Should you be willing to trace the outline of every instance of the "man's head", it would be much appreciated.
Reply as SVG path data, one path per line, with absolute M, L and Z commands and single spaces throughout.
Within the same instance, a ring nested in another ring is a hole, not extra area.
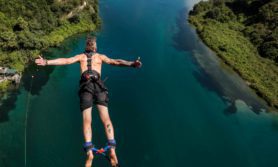
M 96 37 L 87 37 L 86 44 L 86 46 L 85 51 L 88 52 L 96 52 L 97 48 L 96 39 Z

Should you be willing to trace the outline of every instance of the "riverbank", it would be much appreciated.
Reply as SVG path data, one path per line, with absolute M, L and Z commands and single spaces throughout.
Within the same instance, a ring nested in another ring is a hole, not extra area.
M 43 37 L 44 40 L 50 41 L 50 46 L 48 47 L 56 47 L 67 38 L 73 35 L 81 33 L 95 31 L 96 29 L 96 25 L 91 22 L 85 20 L 81 20 L 80 23 L 76 24 L 64 23 L 66 24 L 56 29 L 50 33 L 50 34 Z M 18 61 L 14 60 L 9 66 L 12 67 L 21 73 L 23 72 L 26 67 L 30 62 L 31 61 L 37 57 L 42 50 L 27 50 L 23 52 L 27 54 L 30 59 L 27 59 L 22 61 Z M 1 82 L 0 84 L 1 92 L 5 92 L 8 89 L 11 82 Z M 21 55 L 23 51 L 14 51 L 10 53 L 3 53 L 1 54 L 6 54 L 6 57 L 13 57 L 13 55 Z
M 56 47 L 67 38 L 75 34 L 95 31 L 100 25 L 101 21 L 98 14 L 98 0 L 93 1 L 85 1 L 79 5 L 72 1 L 64 2 L 54 2 L 50 4 L 43 2 L 40 3 L 32 2 L 32 5 L 41 9 L 41 16 L 37 16 L 38 14 L 32 18 L 29 17 L 28 12 L 28 8 L 22 12 L 9 11 L 1 10 L 0 15 L 2 25 L 0 27 L 6 30 L 0 34 L 0 66 L 11 68 L 16 70 L 19 74 L 23 73 L 25 68 L 31 62 L 43 51 L 50 47 Z M 9 82 L 0 83 L 1 91 L 4 92 L 8 89 Z M 14 8 L 11 4 L 6 4 L 11 6 L 12 9 L 16 9 L 16 5 Z M 45 23 L 46 19 L 49 22 L 57 22 L 55 23 Z M 21 4 L 27 6 L 29 4 Z M 14 15 L 9 15 L 10 12 Z M 35 15 L 36 10 L 33 11 Z M 15 17 L 19 15 L 19 18 Z M 44 27 L 45 24 L 48 25 Z
M 198 11 L 195 7 L 195 11 L 191 11 L 188 19 L 191 24 L 194 25 L 200 38 L 204 41 L 204 43 L 214 51 L 222 60 L 236 71 L 257 94 L 265 100 L 271 107 L 278 108 L 278 68 L 274 61 L 264 58 L 262 58 L 258 52 L 256 47 L 251 43 L 249 39 L 244 36 L 241 31 L 245 28 L 245 25 L 237 21 L 233 20 L 225 22 L 222 22 L 206 17 L 207 12 L 211 9 L 210 7 L 201 9 L 203 10 Z M 200 3 L 206 3 L 205 1 Z
M 136 1 L 126 0 L 103 0 L 100 4 L 103 27 L 98 34 L 98 50 L 110 57 L 132 60 L 140 56 L 144 64 L 143 68 L 139 69 L 113 67 L 104 64 L 102 71 L 103 78 L 110 77 L 105 83 L 109 90 L 109 113 L 115 129 L 115 138 L 118 142 L 117 149 L 117 155 L 122 166 L 131 167 L 135 166 L 152 167 L 186 166 L 193 167 L 251 167 L 278 166 L 277 155 L 278 146 L 277 141 L 278 113 L 255 112 L 254 105 L 241 96 L 254 97 L 254 101 L 261 109 L 260 100 L 248 89 L 239 89 L 231 80 L 242 80 L 232 72 L 223 69 L 220 65 L 215 70 L 217 76 L 219 71 L 225 71 L 222 77 L 229 78 L 223 86 L 230 92 L 216 93 L 214 87 L 222 89 L 217 84 L 223 80 L 216 76 L 215 80 L 196 62 L 195 53 L 203 60 L 208 63 L 203 57 L 211 57 L 211 52 L 203 44 L 189 25 L 185 23 L 185 17 L 184 8 L 192 8 L 183 0 Z M 46 66 L 38 69 L 31 65 L 24 74 L 19 90 L 2 101 L 0 122 L 0 167 L 77 167 L 84 166 L 85 154 L 81 147 L 84 142 L 82 131 L 82 115 L 79 108 L 78 87 L 78 81 L 80 77 L 80 68 L 78 64 L 66 66 Z M 87 33 L 80 35 L 74 35 L 63 42 L 60 47 L 47 50 L 44 56 L 48 58 L 53 58 L 59 55 L 69 57 L 83 51 Z M 93 110 L 92 114 L 93 122 L 93 141 L 98 146 L 105 145 L 107 140 L 98 111 Z M 94 167 L 105 167 L 109 165 L 105 158 L 95 156 Z M 233 92 L 237 96 L 230 101 L 222 98 L 231 97 Z M 175 35 L 180 36 L 179 41 L 172 40 Z M 131 145 L 135 151 L 129 155 Z M 183 20 L 177 20 L 178 15 L 183 16 Z M 176 41 L 183 49 L 176 48 Z M 180 29 L 184 31 L 177 34 Z M 33 73 L 34 79 L 30 80 Z

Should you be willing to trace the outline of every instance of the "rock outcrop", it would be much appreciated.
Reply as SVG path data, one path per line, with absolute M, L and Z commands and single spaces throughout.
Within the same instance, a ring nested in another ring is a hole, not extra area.
M 0 67 L 0 83 L 7 80 L 12 81 L 12 83 L 17 84 L 21 83 L 20 82 L 21 76 L 21 74 L 19 74 L 16 70 L 7 68 L 8 67 Z

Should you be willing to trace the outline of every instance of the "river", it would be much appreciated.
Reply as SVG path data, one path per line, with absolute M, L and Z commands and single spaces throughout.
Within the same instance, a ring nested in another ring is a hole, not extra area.
M 218 167 L 277 167 L 278 133 L 278 115 L 268 109 L 264 101 L 258 98 L 239 76 L 222 63 L 199 39 L 194 29 L 187 22 L 187 13 L 197 1 L 191 0 L 100 0 L 100 12 L 103 22 L 102 30 L 97 34 L 98 40 L 98 51 L 112 58 L 119 58 L 133 60 L 140 56 L 143 63 L 142 69 L 115 67 L 104 65 L 102 78 L 107 78 L 106 83 L 109 89 L 110 107 L 110 114 L 113 122 L 118 143 L 117 151 L 119 160 L 123 167 L 201 167 L 205 166 Z M 24 74 L 22 82 L 18 91 L 11 92 L 1 103 L 0 110 L 0 167 L 17 167 L 21 166 L 36 167 L 52 167 L 63 166 L 72 167 L 83 166 L 85 157 L 82 148 L 83 140 L 81 115 L 79 109 L 78 89 L 79 71 L 78 63 L 70 66 L 48 67 L 42 67 L 30 66 Z M 70 57 L 83 51 L 87 34 L 79 34 L 68 39 L 58 48 L 52 48 L 43 54 L 46 58 L 65 57 Z M 106 141 L 102 125 L 97 112 L 94 108 L 93 113 L 93 142 L 99 146 L 104 145 Z M 95 157 L 94 166 L 109 166 L 105 159 L 101 157 Z

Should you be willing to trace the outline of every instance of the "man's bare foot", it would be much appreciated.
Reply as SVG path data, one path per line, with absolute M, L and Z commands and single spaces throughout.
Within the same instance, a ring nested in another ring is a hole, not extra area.
M 85 162 L 85 167 L 91 167 L 92 166 L 92 162 L 94 157 L 92 150 L 89 150 L 87 153 L 86 164 Z
M 113 167 L 117 167 L 118 165 L 118 160 L 116 155 L 115 148 L 112 148 L 110 151 L 110 158 L 111 166 Z

